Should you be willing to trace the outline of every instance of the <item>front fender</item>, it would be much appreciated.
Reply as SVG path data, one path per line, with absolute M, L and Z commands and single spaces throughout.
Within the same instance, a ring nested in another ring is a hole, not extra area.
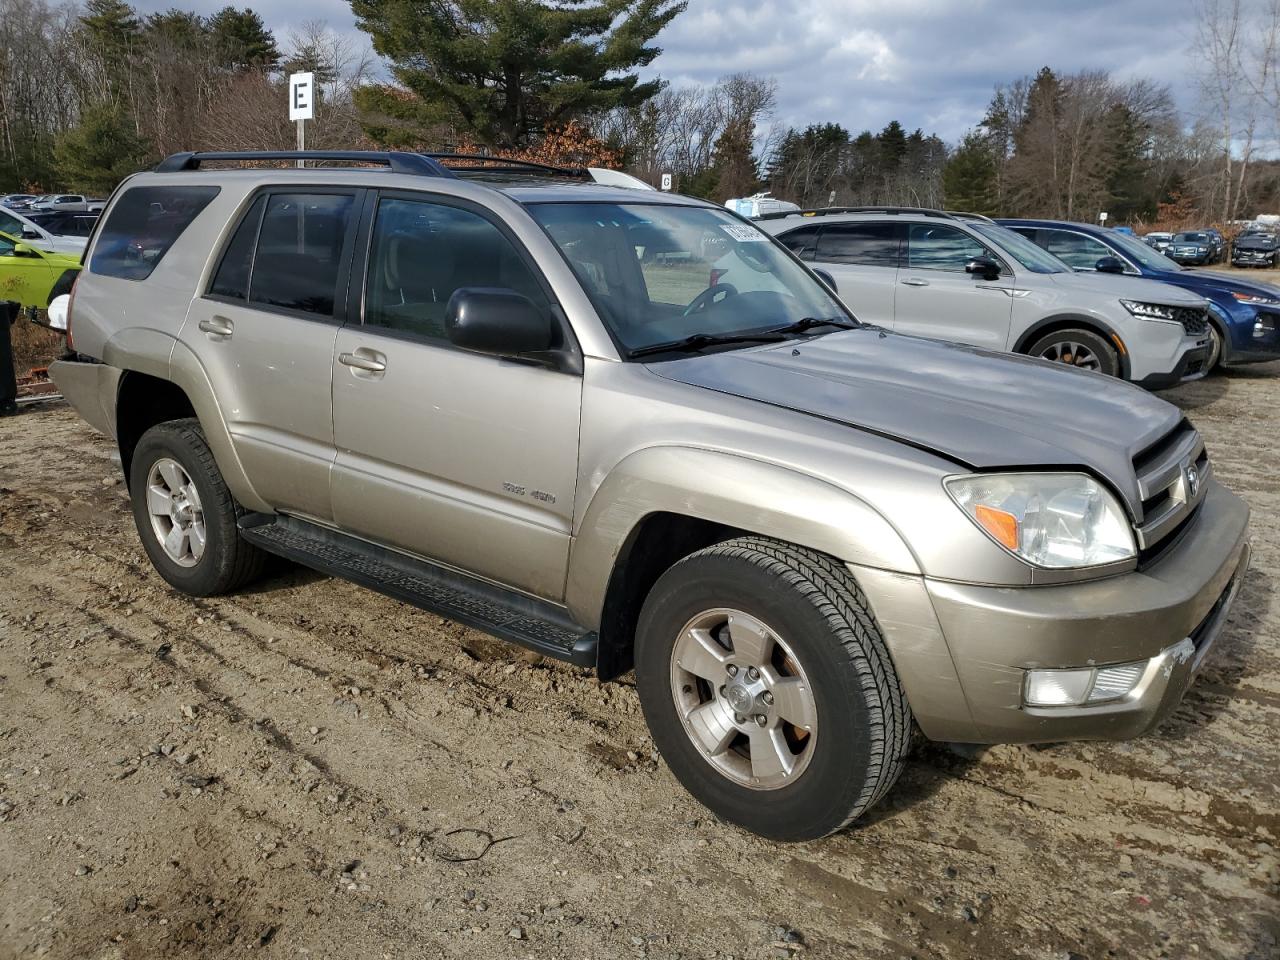
M 825 481 L 765 462 L 718 451 L 682 446 L 656 446 L 632 453 L 616 465 L 594 492 L 575 532 L 566 587 L 566 604 L 579 624 L 598 630 L 611 572 L 632 530 L 652 513 L 668 513 L 692 517 L 783 540 L 829 554 L 849 564 L 913 574 L 922 573 L 918 562 L 898 532 L 877 511 L 851 493 Z

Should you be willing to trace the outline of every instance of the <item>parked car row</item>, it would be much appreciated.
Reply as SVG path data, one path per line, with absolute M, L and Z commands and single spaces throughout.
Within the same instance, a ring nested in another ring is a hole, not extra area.
M 100 213 L 107 202 L 103 199 L 97 199 L 78 194 L 55 194 L 45 195 L 9 194 L 0 197 L 0 207 L 26 212 L 85 212 Z
M 681 783 L 720 817 L 774 839 L 809 839 L 842 828 L 882 799 L 902 770 L 916 731 L 942 742 L 1029 742 L 1141 736 L 1174 711 L 1223 628 L 1249 565 L 1248 506 L 1217 481 L 1202 439 L 1177 406 L 1095 370 L 1154 385 L 1203 374 L 1211 344 L 1206 299 L 1180 286 L 1104 271 L 1078 272 L 1025 236 L 986 218 L 915 209 L 832 210 L 751 222 L 715 204 L 670 193 L 596 185 L 581 172 L 526 163 L 452 170 L 440 154 L 179 154 L 120 186 L 93 241 L 72 302 L 58 299 L 76 358 L 52 364 L 51 377 L 84 418 L 115 439 L 140 539 L 158 575 L 182 593 L 203 597 L 244 587 L 275 553 L 590 670 L 604 683 L 630 672 L 655 745 Z M 263 161 L 361 161 L 357 169 L 267 169 Z M 253 163 L 245 170 L 205 169 L 205 161 Z
M 45 251 L 80 256 L 84 251 L 88 238 L 99 215 L 84 213 L 33 213 L 27 216 L 20 212 L 0 207 L 0 232 L 9 234 L 34 247 Z

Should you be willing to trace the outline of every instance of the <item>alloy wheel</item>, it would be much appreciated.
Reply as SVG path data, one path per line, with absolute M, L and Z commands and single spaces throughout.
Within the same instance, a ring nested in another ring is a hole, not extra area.
M 698 614 L 683 627 L 672 649 L 670 672 L 672 696 L 686 734 L 708 762 L 723 776 L 750 789 L 773 790 L 792 784 L 806 769 L 814 752 L 818 730 L 816 705 L 811 685 L 793 651 L 781 637 L 760 620 L 737 609 L 717 608 Z
M 193 567 L 199 562 L 204 553 L 207 542 L 207 531 L 198 491 L 184 468 L 173 458 L 162 458 L 155 462 L 148 473 L 146 495 L 146 505 L 153 532 L 169 558 L 182 567 Z
M 1042 351 L 1041 357 L 1052 361 L 1075 366 L 1084 369 L 1098 371 L 1102 368 L 1098 356 L 1086 345 L 1072 341 L 1061 341 L 1050 344 Z

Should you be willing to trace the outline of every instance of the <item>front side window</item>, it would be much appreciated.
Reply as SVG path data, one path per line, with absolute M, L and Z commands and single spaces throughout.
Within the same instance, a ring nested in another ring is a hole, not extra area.
M 491 221 L 469 210 L 433 202 L 387 198 L 379 202 L 369 259 L 364 324 L 403 332 L 434 340 L 446 340 L 445 315 L 448 302 L 456 290 L 469 287 L 500 288 L 516 291 L 545 309 L 549 303 L 535 275 L 511 241 Z
M 342 255 L 353 215 L 354 199 L 350 194 L 272 193 L 268 198 L 259 231 L 249 284 L 248 302 L 326 317 L 333 317 L 339 286 L 343 282 Z
M 803 260 L 813 260 L 820 228 L 819 226 L 809 226 L 796 229 L 781 235 L 776 239 Z
M 142 280 L 149 276 L 173 244 L 220 191 L 217 186 L 139 186 L 128 189 L 114 204 L 95 244 L 89 268 L 94 274 L 130 280 Z
M 984 245 L 963 231 L 947 225 L 925 223 L 912 223 L 909 228 L 908 239 L 908 260 L 910 268 L 960 272 L 964 272 L 966 263 L 977 257 L 992 256 L 992 252 Z
M 1044 246 L 1050 252 L 1074 268 L 1090 270 L 1094 269 L 1097 262 L 1100 258 L 1113 256 L 1112 251 L 1101 242 L 1085 235 L 1069 231 L 1046 230 Z
M 838 264 L 897 267 L 899 255 L 899 243 L 896 225 L 891 223 L 868 222 L 828 224 L 823 230 L 817 246 L 816 261 Z
M 547 202 L 528 205 L 531 213 L 558 247 L 624 353 L 699 336 L 720 337 L 763 332 L 810 319 L 853 323 L 853 319 L 816 279 L 765 233 L 721 210 L 707 207 L 652 203 Z

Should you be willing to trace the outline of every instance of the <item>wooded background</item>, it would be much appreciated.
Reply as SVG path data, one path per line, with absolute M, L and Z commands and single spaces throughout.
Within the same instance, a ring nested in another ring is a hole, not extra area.
M 565 6 L 534 0 L 351 0 L 357 24 L 370 38 L 366 47 L 315 21 L 282 38 L 273 35 L 253 10 L 229 7 L 209 17 L 178 9 L 143 17 L 122 0 L 52 3 L 47 0 L 0 0 L 0 192 L 69 190 L 105 196 L 123 176 L 180 149 L 291 149 L 296 135 L 284 109 L 286 74 L 311 69 L 319 81 L 316 119 L 308 125 L 308 147 L 481 150 L 545 160 L 621 167 L 653 183 L 672 172 L 678 191 L 720 200 L 765 189 L 802 205 L 909 204 L 978 212 L 1091 220 L 1106 209 L 1112 223 L 1222 223 L 1280 209 L 1280 0 L 1198 0 L 1188 29 L 1196 36 L 1191 51 L 1169 51 L 1170 64 L 1191 64 L 1200 94 L 1195 109 L 1179 110 L 1168 85 L 1155 78 L 1117 79 L 1104 72 L 1045 69 L 998 85 L 985 112 L 958 144 L 894 121 L 877 131 L 855 131 L 832 121 L 791 129 L 776 114 L 778 79 L 741 72 L 708 86 L 673 86 L 640 71 L 658 56 L 661 31 L 686 5 L 672 0 L 589 0 Z

